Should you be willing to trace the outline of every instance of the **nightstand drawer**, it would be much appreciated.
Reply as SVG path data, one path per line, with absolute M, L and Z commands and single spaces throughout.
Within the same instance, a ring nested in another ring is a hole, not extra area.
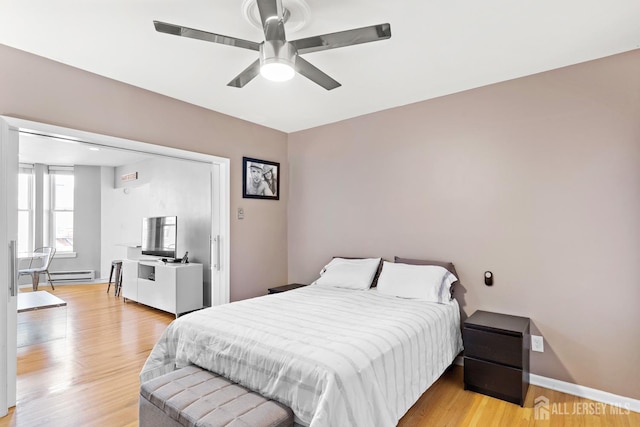
M 464 345 L 465 349 L 464 354 L 466 356 L 490 361 L 511 366 L 517 368 L 523 368 L 523 337 L 496 333 L 465 327 L 463 329 Z
M 523 384 L 523 371 L 518 369 L 466 357 L 464 359 L 464 384 L 466 389 L 478 392 L 514 403 L 522 405 L 524 402 L 526 388 Z

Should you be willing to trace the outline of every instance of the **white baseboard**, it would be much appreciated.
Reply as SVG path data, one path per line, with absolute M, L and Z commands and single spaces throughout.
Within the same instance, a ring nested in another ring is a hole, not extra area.
M 584 398 L 629 410 L 640 413 L 640 400 L 630 398 L 588 387 L 546 377 L 530 373 L 530 384 Z M 464 365 L 463 357 L 459 356 L 455 359 L 454 364 L 461 366 Z
M 78 280 L 66 282 L 54 282 L 54 287 L 62 286 L 75 285 L 96 285 L 107 284 L 108 280 L 92 279 L 94 280 L 78 281 Z M 39 290 L 47 290 L 51 288 L 48 282 L 44 280 L 42 280 L 39 285 Z M 27 283 L 18 285 L 18 289 L 32 289 L 32 283 Z M 113 281 L 112 284 L 113 287 Z
M 534 374 L 530 374 L 530 384 L 588 399 L 614 406 L 620 407 L 624 409 L 628 409 L 634 412 L 640 413 L 640 400 L 630 398 L 588 387 L 579 385 Z

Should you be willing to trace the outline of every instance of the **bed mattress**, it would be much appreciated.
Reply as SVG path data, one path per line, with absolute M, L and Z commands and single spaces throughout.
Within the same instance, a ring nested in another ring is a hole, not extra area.
M 291 291 L 250 299 L 197 311 L 176 319 L 166 329 L 150 354 L 140 375 L 143 382 L 178 368 L 193 364 L 224 376 L 267 397 L 283 403 L 293 410 L 297 423 L 314 427 L 349 425 L 354 426 L 393 426 L 453 361 L 462 348 L 459 307 L 454 299 L 449 305 L 382 295 L 373 289 L 365 291 L 308 286 Z

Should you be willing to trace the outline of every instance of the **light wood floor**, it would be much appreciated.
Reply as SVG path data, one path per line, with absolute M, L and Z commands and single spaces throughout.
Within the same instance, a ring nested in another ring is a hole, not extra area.
M 67 302 L 67 323 L 66 338 L 18 348 L 18 361 L 17 406 L 7 417 L 0 419 L 0 426 L 138 426 L 138 396 L 139 384 L 138 375 L 150 351 L 164 329 L 175 317 L 169 314 L 130 302 L 124 303 L 121 297 L 115 298 L 113 286 L 108 296 L 105 285 L 59 285 L 54 291 L 48 286 L 40 286 L 38 290 L 46 290 Z
M 67 325 L 66 338 L 18 348 L 18 405 L 8 416 L 0 419 L 0 426 L 137 426 L 138 396 L 139 388 L 138 375 L 151 348 L 173 316 L 133 303 L 123 303 L 122 299 L 106 294 L 106 285 L 58 286 L 53 293 L 67 302 Z M 586 415 L 570 414 L 578 410 L 592 413 L 597 409 L 594 402 L 534 386 L 530 387 L 525 408 L 464 390 L 462 386 L 462 368 L 455 367 L 440 378 L 409 411 L 399 423 L 400 427 L 429 426 L 567 426 L 640 426 L 640 413 L 614 414 L 609 406 L 602 415 Z M 549 399 L 549 420 L 536 420 L 532 401 L 541 395 Z M 50 290 L 49 286 L 42 286 L 41 290 Z

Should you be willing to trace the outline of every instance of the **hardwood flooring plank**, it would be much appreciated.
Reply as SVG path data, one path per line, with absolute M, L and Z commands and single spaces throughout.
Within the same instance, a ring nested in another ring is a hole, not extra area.
M 175 317 L 169 314 L 131 302 L 124 303 L 122 299 L 106 294 L 106 285 L 72 285 L 58 286 L 54 292 L 44 285 L 41 290 L 46 290 L 67 302 L 67 325 L 65 338 L 18 348 L 18 403 L 8 416 L 0 419 L 0 426 L 137 426 L 139 384 L 138 375 L 151 349 L 164 329 Z

